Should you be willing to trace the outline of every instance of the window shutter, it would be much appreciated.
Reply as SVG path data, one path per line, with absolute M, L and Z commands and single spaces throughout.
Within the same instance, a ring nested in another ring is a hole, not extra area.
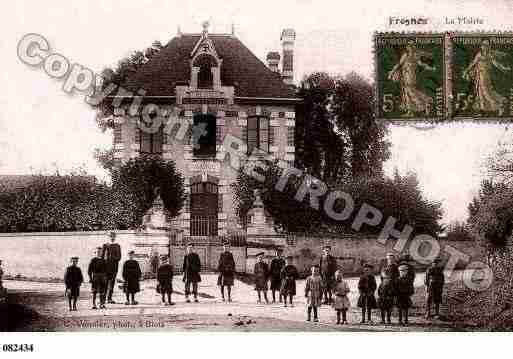
M 161 126 L 158 131 L 151 135 L 152 139 L 152 147 L 153 147 L 151 152 L 155 154 L 159 154 L 162 153 L 163 133 L 163 129 Z
M 152 150 L 151 145 L 151 134 L 148 133 L 144 131 L 140 130 L 141 136 L 141 141 L 140 146 L 141 152 L 146 153 L 151 153 Z
M 137 127 L 135 127 L 134 130 L 134 143 L 139 144 L 140 144 L 141 140 L 141 130 Z
M 218 195 L 218 213 L 223 212 L 223 196 L 220 192 Z
M 120 124 L 115 124 L 113 129 L 114 141 L 115 144 L 124 142 L 122 140 L 122 125 Z
M 260 117 L 259 119 L 258 117 L 259 123 L 259 148 L 265 152 L 269 152 L 269 119 L 264 117 Z
M 295 127 L 287 127 L 287 145 L 290 146 L 294 146 L 295 140 Z

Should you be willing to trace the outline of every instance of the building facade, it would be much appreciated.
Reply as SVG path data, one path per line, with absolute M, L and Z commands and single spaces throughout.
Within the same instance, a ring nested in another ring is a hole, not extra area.
M 247 154 L 257 148 L 271 154 L 287 165 L 293 165 L 295 157 L 294 141 L 296 108 L 301 101 L 294 96 L 293 79 L 293 53 L 295 33 L 291 28 L 283 30 L 281 38 L 283 48 L 282 56 L 277 52 L 270 52 L 267 56 L 268 65 L 262 62 L 233 34 L 210 34 L 206 23 L 202 32 L 195 34 L 179 33 L 153 57 L 128 79 L 127 84 L 131 89 L 138 89 L 137 95 L 141 104 L 155 104 L 165 115 L 174 110 L 178 120 L 175 126 L 156 125 L 151 131 L 145 130 L 152 126 L 145 113 L 132 113 L 129 104 L 116 109 L 114 120 L 114 143 L 115 157 L 121 163 L 135 157 L 146 155 L 162 156 L 175 162 L 177 170 L 184 176 L 187 197 L 186 204 L 177 218 L 171 219 L 174 226 L 182 229 L 185 235 L 199 237 L 225 235 L 241 227 L 234 212 L 233 195 L 230 186 L 236 179 L 237 171 L 224 161 L 219 160 L 225 150 L 222 145 L 225 136 L 229 134 L 243 141 Z M 187 124 L 188 132 L 180 137 L 181 124 Z M 195 141 L 194 128 L 202 129 Z M 283 60 L 280 70 L 280 56 Z

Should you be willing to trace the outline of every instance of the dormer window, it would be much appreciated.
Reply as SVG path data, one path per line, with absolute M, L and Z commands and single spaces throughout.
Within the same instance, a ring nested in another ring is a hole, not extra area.
M 198 68 L 197 77 L 197 88 L 204 89 L 209 89 L 213 88 L 214 84 L 214 73 L 213 69 L 217 67 L 217 62 L 212 56 L 208 55 L 203 55 L 198 57 L 195 61 L 193 65 L 194 68 Z

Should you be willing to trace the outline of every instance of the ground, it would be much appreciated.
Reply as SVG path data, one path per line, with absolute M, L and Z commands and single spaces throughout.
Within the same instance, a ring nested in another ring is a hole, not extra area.
M 442 320 L 428 321 L 424 319 L 422 275 L 417 275 L 415 300 L 409 327 L 398 326 L 396 316 L 392 325 L 379 325 L 378 311 L 374 311 L 374 324 L 360 324 L 360 309 L 355 307 L 357 299 L 356 278 L 348 278 L 351 289 L 350 298 L 353 307 L 348 314 L 349 325 L 335 325 L 335 311 L 330 307 L 325 305 L 320 308 L 319 323 L 306 322 L 306 310 L 304 294 L 304 281 L 298 281 L 298 294 L 293 307 L 284 308 L 282 304 L 256 304 L 256 293 L 251 286 L 237 279 L 233 292 L 234 301 L 230 303 L 223 302 L 220 297 L 216 274 L 203 274 L 199 288 L 200 296 L 199 303 L 185 303 L 181 276 L 176 276 L 174 282 L 175 292 L 173 296 L 174 306 L 162 306 L 160 295 L 155 292 L 156 280 L 147 280 L 142 283 L 142 290 L 136 298 L 140 304 L 136 306 L 124 306 L 125 299 L 120 289 L 116 289 L 114 299 L 118 304 L 111 304 L 104 310 L 91 310 L 90 284 L 83 284 L 77 312 L 69 312 L 62 283 L 45 283 L 5 280 L 4 284 L 11 294 L 10 302 L 17 307 L 10 310 L 10 316 L 18 315 L 18 323 L 12 323 L 8 330 L 37 331 L 160 330 L 257 331 L 429 331 L 454 330 L 455 328 Z

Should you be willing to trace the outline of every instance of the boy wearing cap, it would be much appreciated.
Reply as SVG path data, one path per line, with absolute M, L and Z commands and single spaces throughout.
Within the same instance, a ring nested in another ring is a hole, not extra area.
M 218 280 L 218 284 L 220 288 L 223 303 L 225 299 L 224 287 L 227 286 L 228 302 L 232 302 L 231 295 L 231 290 L 234 283 L 235 271 L 235 263 L 233 255 L 229 250 L 230 244 L 226 240 L 223 244 L 223 251 L 220 255 L 218 266 L 219 275 Z
M 372 309 L 376 309 L 377 305 L 374 292 L 375 293 L 377 285 L 374 276 L 371 272 L 373 267 L 369 264 L 365 264 L 363 269 L 363 273 L 360 278 L 358 284 L 359 296 L 357 305 L 361 308 L 362 316 L 361 323 L 365 323 L 366 315 L 367 313 L 367 319 L 369 323 L 372 323 Z
M 201 263 L 199 255 L 193 251 L 193 243 L 188 243 L 186 247 L 186 254 L 184 258 L 183 265 L 183 272 L 184 274 L 183 281 L 185 284 L 185 292 L 186 302 L 190 303 L 189 297 L 191 289 L 191 283 L 192 285 L 192 290 L 194 298 L 194 302 L 198 302 L 198 283 L 201 282 L 201 278 L 200 274 L 201 268 Z
M 322 300 L 323 286 L 322 279 L 319 274 L 319 270 L 318 266 L 314 265 L 311 269 L 311 275 L 306 279 L 305 290 L 305 296 L 307 299 L 307 321 L 311 321 L 311 315 L 313 310 L 314 318 L 314 322 L 318 322 L 318 308 L 322 305 Z
M 255 289 L 258 295 L 258 299 L 257 303 L 261 304 L 261 293 L 262 291 L 267 305 L 269 303 L 267 294 L 268 286 L 267 282 L 269 278 L 269 268 L 266 262 L 264 262 L 264 252 L 256 253 L 257 261 L 254 266 Z
M 66 289 L 66 293 L 68 297 L 69 309 L 71 311 L 77 311 L 77 306 L 76 306 L 79 295 L 80 287 L 83 282 L 83 277 L 81 269 L 77 266 L 79 257 L 71 257 L 71 265 L 67 267 L 64 278 Z
M 397 305 L 399 312 L 399 324 L 408 325 L 408 313 L 409 309 L 412 305 L 411 297 L 414 293 L 414 289 L 411 285 L 410 279 L 408 275 L 409 267 L 403 264 L 399 266 L 399 277 L 397 281 Z
M 124 289 L 126 296 L 126 300 L 125 305 L 129 305 L 131 300 L 131 305 L 136 305 L 139 303 L 135 299 L 135 293 L 140 292 L 140 286 L 139 282 L 141 278 L 142 274 L 139 264 L 134 258 L 134 251 L 130 251 L 128 254 L 130 258 L 124 263 L 122 271 L 122 275 L 124 282 Z
M 119 266 L 119 262 L 121 259 L 121 248 L 119 244 L 115 243 L 116 237 L 116 232 L 110 232 L 109 235 L 110 239 L 110 243 L 105 243 L 103 246 L 103 252 L 102 257 L 105 259 L 107 268 L 107 300 L 109 304 L 115 304 L 115 302 L 112 298 Z
M 298 279 L 299 275 L 297 268 L 293 264 L 293 256 L 286 256 L 286 264 L 283 268 L 280 275 L 281 279 L 280 294 L 283 298 L 284 306 L 287 307 L 287 295 L 289 298 L 289 303 L 292 308 L 293 304 L 293 298 L 296 294 L 296 280 Z
M 274 303 L 276 302 L 275 293 L 277 290 L 279 293 L 279 302 L 282 303 L 282 296 L 280 291 L 281 283 L 282 283 L 281 272 L 285 265 L 285 260 L 282 256 L 283 249 L 277 248 L 275 252 L 275 258 L 272 259 L 270 266 L 270 286 L 272 293 L 272 302 Z
M 157 279 L 159 287 L 159 291 L 162 297 L 162 302 L 166 305 L 175 305 L 171 300 L 173 289 L 173 284 L 172 286 L 173 278 L 174 274 L 173 267 L 169 262 L 169 258 L 170 257 L 166 256 L 162 258 L 162 263 L 157 270 Z M 165 297 L 167 295 L 167 302 L 166 304 Z
M 90 262 L 88 268 L 88 272 L 89 280 L 92 286 L 93 300 L 93 304 L 92 309 L 98 309 L 96 305 L 96 298 L 99 293 L 100 299 L 100 308 L 105 309 L 106 292 L 107 278 L 107 266 L 105 261 L 102 255 L 102 247 L 98 247 L 96 250 L 96 256 Z
M 323 253 L 320 259 L 319 265 L 320 273 L 321 279 L 322 277 L 323 286 L 324 304 L 329 304 L 332 300 L 332 292 L 335 282 L 335 272 L 337 271 L 338 267 L 336 259 L 331 255 L 331 246 L 327 245 L 323 247 Z
M 425 276 L 426 294 L 426 317 L 428 320 L 431 316 L 431 307 L 434 303 L 436 317 L 439 317 L 439 307 L 442 301 L 443 287 L 444 287 L 445 279 L 443 268 L 440 264 L 441 260 L 437 257 L 432 263 L 431 267 L 427 271 Z

